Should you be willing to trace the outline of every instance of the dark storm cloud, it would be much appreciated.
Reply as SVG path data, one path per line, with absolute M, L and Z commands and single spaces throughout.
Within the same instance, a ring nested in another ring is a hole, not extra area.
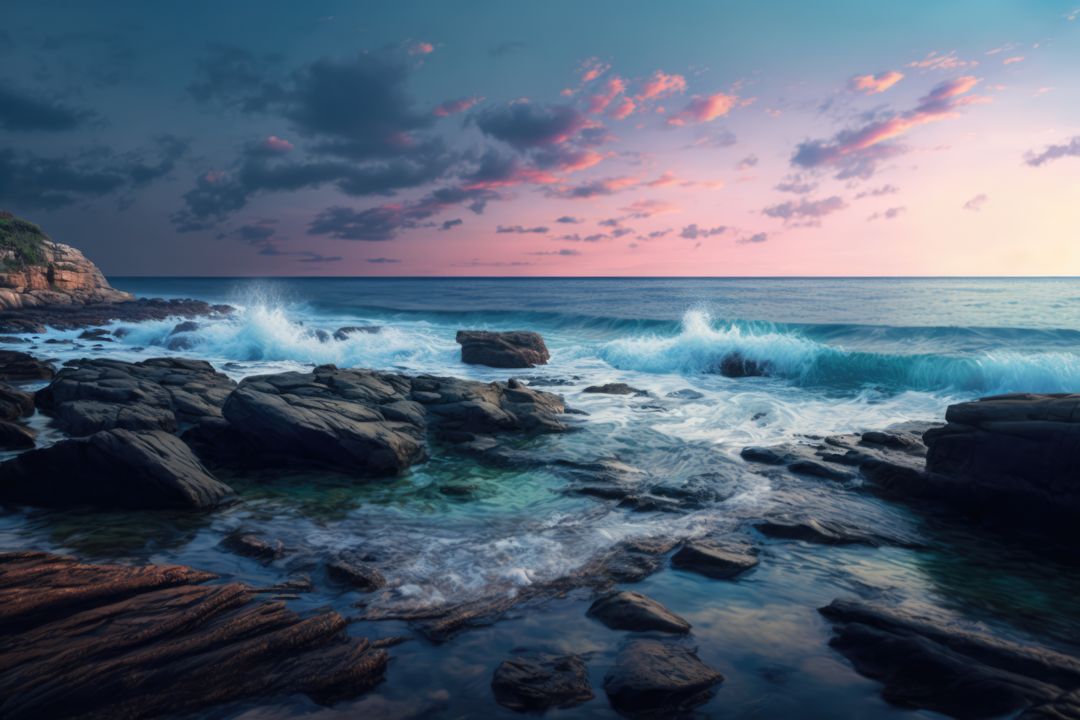
M 1038 152 L 1034 151 L 1029 151 L 1024 158 L 1024 162 L 1028 165 L 1034 167 L 1038 167 L 1048 162 L 1059 159 L 1069 157 L 1080 157 L 1080 135 L 1062 144 L 1051 145 Z
M 120 155 L 103 148 L 87 150 L 75 155 L 47 157 L 28 152 L 18 152 L 12 149 L 0 149 L 0 204 L 14 208 L 39 209 L 55 209 L 79 202 L 145 186 L 169 174 L 178 160 L 187 153 L 188 142 L 167 134 L 156 139 L 154 150 L 140 150 Z
M 188 89 L 196 99 L 217 102 L 249 112 L 262 112 L 282 118 L 306 143 L 306 159 L 291 160 L 293 143 L 278 136 L 245 146 L 229 167 L 204 173 L 184 196 L 185 206 L 172 217 L 180 232 L 206 229 L 224 220 L 260 193 L 293 191 L 331 184 L 348 196 L 389 195 L 438 180 L 462 158 L 448 150 L 440 139 L 420 134 L 435 122 L 432 113 L 417 111 L 405 87 L 413 65 L 407 54 L 394 48 L 344 59 L 323 58 L 293 72 L 283 80 L 270 80 L 263 71 L 265 63 L 242 49 L 212 48 L 210 58 L 200 66 L 199 78 Z M 394 214 L 376 208 L 367 221 Z M 367 237 L 368 231 L 348 230 Z M 370 232 L 378 236 L 377 222 Z
M 488 108 L 474 115 L 473 119 L 479 129 L 490 137 L 505 142 L 518 149 L 528 149 L 553 145 L 566 141 L 587 126 L 587 120 L 578 110 L 568 105 L 541 105 L 525 102 L 517 102 L 506 106 Z
M 555 222 L 565 224 L 579 224 L 583 222 L 582 219 L 571 216 L 562 216 L 557 218 Z
M 395 258 L 381 257 L 374 258 L 370 258 L 365 260 L 365 262 L 373 264 L 396 264 L 401 262 L 400 259 Z
M 15 132 L 58 132 L 72 130 L 85 124 L 94 116 L 90 111 L 70 107 L 54 99 L 35 94 L 4 81 L 0 81 L 0 128 Z
M 820 225 L 821 218 L 848 207 L 841 197 L 833 196 L 819 200 L 810 200 L 803 198 L 797 202 L 789 201 L 765 208 L 762 213 L 767 216 L 782 219 L 786 223 L 792 223 L 800 226 L 813 227 Z
M 459 218 L 451 219 L 442 222 L 439 230 L 446 231 L 463 224 L 463 220 Z

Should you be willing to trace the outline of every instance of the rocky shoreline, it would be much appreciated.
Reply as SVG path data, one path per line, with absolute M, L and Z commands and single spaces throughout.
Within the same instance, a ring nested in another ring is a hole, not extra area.
M 332 473 L 359 483 L 377 482 L 447 454 L 502 468 L 545 467 L 565 478 L 567 492 L 638 512 L 681 515 L 721 498 L 723 485 L 705 478 L 672 484 L 608 457 L 576 459 L 534 455 L 521 440 L 570 431 L 587 420 L 568 409 L 562 397 L 513 378 L 492 382 L 325 366 L 233 380 L 205 362 L 166 356 L 135 362 L 85 358 L 57 368 L 29 354 L 0 350 L 0 436 L 5 449 L 20 453 L 0 464 L 0 503 L 19 505 L 207 513 L 244 499 L 229 480 L 255 471 Z M 0 684 L 7 692 L 0 710 L 5 717 L 68 717 L 74 702 L 89 716 L 147 717 L 195 710 L 225 702 L 300 692 L 325 703 L 364 693 L 383 678 L 389 655 L 373 643 L 344 634 L 345 619 L 333 612 L 302 618 L 254 590 L 187 567 L 102 565 L 25 551 L 0 555 L 0 626 Z M 805 480 L 961 516 L 995 533 L 1006 516 L 1018 529 L 1067 537 L 1080 511 L 1072 486 L 1080 458 L 1080 396 L 1003 396 L 951 407 L 942 428 L 906 427 L 813 439 L 789 446 L 743 448 L 746 471 Z M 561 580 L 431 610 L 395 612 L 361 605 L 357 621 L 400 620 L 431 642 L 444 642 L 469 627 L 494 621 L 515 607 L 583 588 L 595 594 L 588 616 L 628 635 L 602 683 L 612 707 L 623 714 L 662 716 L 687 712 L 714 696 L 724 677 L 694 652 L 692 623 L 644 594 L 619 588 L 670 567 L 718 582 L 739 582 L 761 564 L 763 543 L 794 541 L 823 546 L 920 547 L 922 538 L 898 530 L 814 515 L 793 507 L 729 533 L 686 540 L 622 542 Z M 861 673 L 882 682 L 886 701 L 962 717 L 988 717 L 1022 711 L 1025 718 L 1077 718 L 1080 662 L 1070 655 L 1029 648 L 945 624 L 917 621 L 893 610 L 839 599 L 820 611 L 837 628 L 833 645 Z M 527 711 L 573 706 L 595 696 L 582 655 L 525 654 L 505 659 L 492 678 L 493 697 L 508 709 Z M 114 304 L 27 308 L 0 312 L 0 332 L 36 333 L 48 326 L 74 329 L 124 321 L 223 314 L 229 310 L 196 301 L 139 301 Z M 537 334 L 461 332 L 462 361 L 522 369 L 547 362 L 548 351 Z M 387 579 L 368 558 L 344 554 L 322 561 L 328 580 L 367 594 L 383 588 Z M 227 536 L 221 550 L 272 563 L 290 551 L 254 530 Z M 66 438 L 38 449 L 23 418 L 39 411 Z M 90 659 L 54 693 L 57 657 L 74 652 Z M 586 388 L 584 392 L 636 398 L 649 395 L 621 383 Z M 197 662 L 202 669 L 167 691 L 162 684 L 173 670 Z M 275 592 L 310 592 L 311 580 L 291 578 Z M 48 384 L 33 393 L 17 387 L 28 382 Z M 139 672 L 142 662 L 155 662 L 154 673 Z M 108 617 L 108 631 L 90 631 Z

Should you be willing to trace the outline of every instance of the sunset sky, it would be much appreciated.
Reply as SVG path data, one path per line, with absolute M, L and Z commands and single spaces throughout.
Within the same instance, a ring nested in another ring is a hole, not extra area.
M 37 222 L 57 240 L 75 244 L 113 275 L 1080 275 L 1080 8 L 1076 0 L 916 2 L 557 2 L 21 2 L 6 3 L 0 31 L 0 206 Z

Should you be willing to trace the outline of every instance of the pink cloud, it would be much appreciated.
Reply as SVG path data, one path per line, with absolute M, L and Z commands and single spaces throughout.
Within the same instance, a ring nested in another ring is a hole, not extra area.
M 601 61 L 596 58 L 589 58 L 583 64 L 582 68 L 583 72 L 581 82 L 583 84 L 590 83 L 598 78 L 610 69 L 610 65 Z
M 674 173 L 670 171 L 666 171 L 654 180 L 644 183 L 648 187 L 666 187 L 678 184 L 679 180 Z
M 619 76 L 613 76 L 607 80 L 600 92 L 591 96 L 588 103 L 587 109 L 588 113 L 597 114 L 604 112 L 614 99 L 623 93 L 626 88 L 625 82 Z
M 855 76 L 850 79 L 848 86 L 851 91 L 867 94 L 877 94 L 885 91 L 900 81 L 905 75 L 897 71 L 887 71 L 873 75 L 871 74 Z
M 678 74 L 668 74 L 658 69 L 644 84 L 636 99 L 640 101 L 666 97 L 678 93 L 682 93 L 687 90 L 686 78 Z
M 476 96 L 446 101 L 437 106 L 434 110 L 434 115 L 438 117 L 444 117 L 466 111 L 483 100 L 484 98 Z
M 1025 56 L 1012 56 L 1014 57 L 1005 58 L 1002 63 L 1004 65 L 1008 65 L 1025 61 Z
M 694 96 L 682 111 L 666 120 L 669 125 L 680 126 L 690 124 L 708 122 L 728 114 L 738 103 L 739 99 L 736 95 L 720 92 L 707 96 Z
M 568 199 L 587 199 L 595 197 L 611 195 L 638 185 L 638 178 L 622 176 L 589 181 L 575 186 L 565 186 L 549 189 L 548 194 L 552 196 Z
M 426 55 L 432 53 L 435 49 L 433 43 L 422 41 L 418 41 L 411 44 L 408 49 L 409 54 L 414 55 Z
M 960 59 L 954 50 L 944 54 L 934 51 L 927 54 L 922 60 L 914 61 L 908 64 L 908 67 L 926 70 L 951 70 L 968 68 L 977 66 L 979 62 L 972 60 L 968 61 Z
M 673 203 L 657 200 L 646 199 L 636 201 L 625 207 L 621 208 L 622 212 L 628 213 L 632 218 L 639 219 L 647 218 L 656 215 L 680 212 L 681 208 Z
M 262 150 L 270 154 L 286 154 L 294 149 L 294 145 L 290 142 L 275 135 L 271 135 L 264 139 L 261 144 Z
M 610 109 L 609 116 L 614 119 L 621 120 L 630 116 L 636 109 L 636 103 L 630 97 L 623 97 Z

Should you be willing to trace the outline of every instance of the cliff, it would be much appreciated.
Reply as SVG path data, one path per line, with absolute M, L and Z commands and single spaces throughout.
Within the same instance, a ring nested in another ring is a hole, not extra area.
M 0 211 L 0 309 L 11 309 L 30 306 L 83 304 L 127 301 L 135 299 L 132 295 L 112 288 L 98 268 L 74 247 L 55 242 L 34 224 L 16 217 L 8 212 Z

